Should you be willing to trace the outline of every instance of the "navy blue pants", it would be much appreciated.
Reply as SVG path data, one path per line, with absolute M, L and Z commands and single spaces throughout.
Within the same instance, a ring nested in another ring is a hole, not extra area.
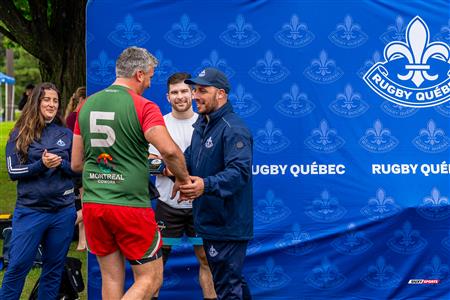
M 213 278 L 214 285 L 218 300 L 232 300 L 236 299 L 243 300 L 251 300 L 251 295 L 248 286 L 242 274 L 243 265 L 246 254 L 246 252 L 248 241 L 219 241 L 207 240 L 203 239 L 203 244 L 209 265 Z
M 34 259 L 36 255 L 39 243 L 43 245 L 42 270 L 38 295 L 38 299 L 47 300 L 56 299 L 59 290 L 62 273 L 66 256 L 72 239 L 76 215 L 76 211 L 74 206 L 70 206 L 62 209 L 56 212 L 44 212 L 29 208 L 21 207 L 16 207 L 13 215 L 11 244 L 10 253 L 10 260 L 2 282 L 2 287 L 0 290 L 0 299 L 5 300 L 14 300 L 19 299 L 24 285 L 25 279 L 33 264 Z

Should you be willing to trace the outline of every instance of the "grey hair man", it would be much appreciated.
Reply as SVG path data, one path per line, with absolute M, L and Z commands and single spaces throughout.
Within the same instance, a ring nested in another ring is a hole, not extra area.
M 149 299 L 159 288 L 162 282 L 163 265 L 161 257 L 162 238 L 149 202 L 147 148 L 148 143 L 154 145 L 176 178 L 172 194 L 174 196 L 180 185 L 189 183 L 189 175 L 187 171 L 183 154 L 168 133 L 159 106 L 141 96 L 145 89 L 149 88 L 157 61 L 145 48 L 131 47 L 124 50 L 117 60 L 116 71 L 117 78 L 111 86 L 91 96 L 81 109 L 74 130 L 74 138 L 72 152 L 72 170 L 83 171 L 83 214 L 89 251 L 97 256 L 102 276 L 102 299 Z M 124 258 L 130 262 L 134 277 L 134 283 L 124 294 Z

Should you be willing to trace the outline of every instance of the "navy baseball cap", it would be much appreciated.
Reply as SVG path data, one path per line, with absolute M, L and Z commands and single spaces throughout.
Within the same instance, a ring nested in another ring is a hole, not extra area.
M 198 76 L 198 77 L 184 80 L 184 83 L 191 85 L 213 86 L 219 89 L 223 89 L 228 94 L 231 88 L 228 80 L 225 74 L 219 70 L 215 68 L 210 68 L 203 69 Z

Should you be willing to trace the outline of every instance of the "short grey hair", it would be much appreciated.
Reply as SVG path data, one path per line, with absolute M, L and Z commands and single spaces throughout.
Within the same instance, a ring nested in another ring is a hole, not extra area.
M 141 70 L 148 73 L 150 66 L 154 68 L 157 66 L 158 62 L 157 58 L 149 52 L 147 49 L 133 46 L 128 48 L 127 48 L 121 53 L 116 62 L 116 77 L 121 78 L 131 78 L 137 71 Z

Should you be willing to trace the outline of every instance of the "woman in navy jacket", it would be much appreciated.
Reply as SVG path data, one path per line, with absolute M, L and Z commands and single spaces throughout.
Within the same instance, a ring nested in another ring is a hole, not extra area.
M 7 300 L 20 298 L 26 276 L 32 266 L 40 242 L 43 246 L 42 269 L 38 294 L 38 299 L 56 299 L 59 289 L 64 263 L 72 237 L 76 216 L 72 179 L 73 173 L 70 168 L 72 132 L 63 125 L 60 115 L 60 99 L 58 89 L 51 83 L 42 83 L 35 87 L 22 113 L 10 135 L 6 148 L 6 161 L 8 173 L 12 180 L 17 180 L 17 201 L 13 216 L 12 233 L 9 264 L 0 291 L 0 299 Z

